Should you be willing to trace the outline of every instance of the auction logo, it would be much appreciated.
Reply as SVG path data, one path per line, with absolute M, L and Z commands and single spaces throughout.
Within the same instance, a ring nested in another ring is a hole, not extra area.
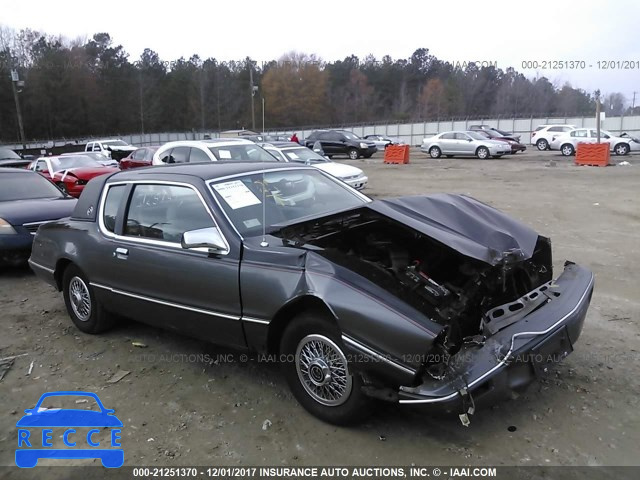
M 124 453 L 120 443 L 122 422 L 114 415 L 114 410 L 105 408 L 96 393 L 77 391 L 60 391 L 43 394 L 34 408 L 25 410 L 26 415 L 17 422 L 18 432 L 18 447 L 15 453 L 15 464 L 21 468 L 31 468 L 36 466 L 39 459 L 90 459 L 99 458 L 103 466 L 109 468 L 118 468 L 124 464 Z M 74 405 L 86 404 L 85 406 L 97 405 L 100 411 L 75 408 L 49 408 L 43 405 L 59 404 L 63 400 L 57 397 L 65 397 L 64 401 L 75 400 Z

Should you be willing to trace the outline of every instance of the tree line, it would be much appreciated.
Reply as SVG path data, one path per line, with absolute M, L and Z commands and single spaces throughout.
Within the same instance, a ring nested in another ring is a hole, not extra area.
M 529 79 L 511 67 L 504 71 L 490 64 L 455 64 L 436 58 L 425 48 L 419 48 L 409 58 L 401 59 L 350 56 L 342 60 L 324 62 L 314 55 L 291 52 L 277 60 L 259 63 L 249 57 L 236 61 L 220 61 L 214 58 L 202 59 L 197 55 L 166 63 L 152 49 L 145 49 L 139 59 L 133 61 L 121 45 L 115 45 L 108 33 L 97 33 L 90 39 L 71 40 L 27 29 L 16 32 L 0 25 L 0 141 L 17 142 L 19 137 L 11 75 L 15 69 L 25 84 L 18 88 L 26 139 L 48 139 L 166 131 L 210 131 L 241 128 L 261 128 L 263 98 L 265 107 L 265 125 L 267 129 L 316 125 L 330 125 L 388 121 L 421 121 L 462 117 L 493 116 L 524 117 L 532 115 L 559 116 L 578 116 L 595 114 L 594 95 L 569 85 L 557 86 L 544 77 Z M 606 111 L 612 115 L 625 113 L 625 98 L 615 92 L 605 98 Z

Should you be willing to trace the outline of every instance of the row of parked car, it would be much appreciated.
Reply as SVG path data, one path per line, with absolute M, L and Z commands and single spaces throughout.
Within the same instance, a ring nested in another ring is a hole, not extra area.
M 551 150 L 560 151 L 562 155 L 567 156 L 575 155 L 578 143 L 596 143 L 598 139 L 596 128 L 578 128 L 574 125 L 555 125 L 539 125 L 532 134 L 531 143 L 536 146 L 539 150 Z M 600 129 L 600 143 L 609 143 L 611 152 L 617 155 L 626 155 L 633 151 L 640 151 L 640 139 L 629 135 L 626 133 L 617 136 L 606 130 Z
M 84 151 L 64 153 L 59 155 L 38 157 L 34 159 L 24 159 L 9 149 L 0 149 L 1 162 L 8 168 L 0 168 L 0 264 L 22 264 L 28 258 L 34 234 L 41 224 L 70 215 L 75 205 L 75 199 L 80 197 L 89 181 L 99 176 L 137 168 L 163 165 L 237 161 L 269 163 L 279 162 L 311 165 L 343 181 L 354 189 L 361 190 L 367 186 L 368 179 L 362 170 L 354 166 L 333 162 L 329 158 L 342 152 L 328 148 L 332 153 L 327 155 L 322 151 L 323 142 L 317 151 L 282 137 L 259 136 L 255 138 L 244 137 L 212 139 L 199 141 L 173 141 L 160 146 L 133 147 L 120 140 L 98 140 L 87 143 Z

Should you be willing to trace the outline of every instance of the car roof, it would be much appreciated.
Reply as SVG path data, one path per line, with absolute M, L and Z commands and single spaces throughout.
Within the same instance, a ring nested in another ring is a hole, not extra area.
M 5 173 L 17 173 L 34 174 L 38 174 L 32 171 L 33 170 L 23 168 L 3 167 L 4 168 L 0 168 L 0 174 Z
M 201 140 L 184 140 L 168 142 L 162 145 L 162 147 L 179 146 L 198 146 L 207 148 L 213 146 L 221 146 L 244 145 L 252 145 L 256 143 L 247 139 L 237 138 L 217 138 L 219 139 Z
M 266 149 L 272 147 L 277 149 L 294 148 L 307 148 L 295 142 L 277 141 L 267 142 L 257 144 Z
M 292 164 L 280 162 L 251 162 L 229 161 L 218 161 L 209 163 L 177 164 L 137 169 L 130 169 L 114 173 L 109 178 L 109 183 L 126 180 L 140 180 L 146 177 L 158 177 L 182 175 L 208 180 L 246 173 L 264 170 L 272 170 L 302 168 L 309 168 L 303 165 Z

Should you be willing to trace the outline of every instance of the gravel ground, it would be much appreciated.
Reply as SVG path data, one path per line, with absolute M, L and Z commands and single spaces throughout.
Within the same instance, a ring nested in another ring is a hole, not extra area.
M 125 323 L 101 336 L 84 335 L 74 328 L 67 316 L 61 294 L 37 280 L 27 268 L 0 271 L 0 299 L 2 324 L 0 358 L 19 355 L 0 384 L 0 465 L 13 466 L 17 432 L 15 425 L 25 408 L 32 407 L 43 392 L 57 390 L 84 390 L 96 392 L 107 407 L 115 409 L 124 426 L 122 433 L 126 465 L 328 465 L 637 465 L 640 440 L 640 343 L 638 286 L 640 279 L 640 212 L 638 190 L 640 183 L 640 155 L 624 158 L 632 165 L 605 168 L 577 167 L 556 153 L 532 151 L 497 160 L 453 159 L 431 160 L 414 148 L 410 165 L 385 165 L 380 153 L 367 161 L 340 161 L 362 167 L 370 177 L 370 187 L 364 192 L 374 197 L 443 192 L 467 193 L 520 219 L 554 241 L 554 264 L 558 272 L 566 258 L 584 265 L 596 272 L 596 289 L 583 333 L 572 354 L 556 368 L 547 379 L 533 385 L 521 396 L 476 413 L 469 428 L 463 427 L 456 417 L 382 404 L 369 422 L 354 428 L 336 428 L 313 418 L 294 401 L 276 366 L 255 360 L 241 361 L 239 354 L 137 323 Z M 120 370 L 131 372 L 115 384 L 107 382 Z M 16 471 L 9 469 L 0 476 L 13 479 Z

